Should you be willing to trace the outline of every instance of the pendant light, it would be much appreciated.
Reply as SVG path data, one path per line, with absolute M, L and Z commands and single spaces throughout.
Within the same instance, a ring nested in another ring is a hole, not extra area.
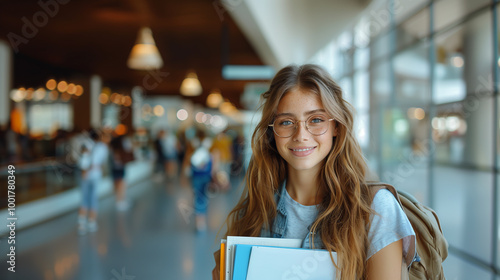
M 183 81 L 181 85 L 180 90 L 181 94 L 185 96 L 199 96 L 202 92 L 202 88 L 200 83 L 195 72 L 189 72 L 186 77 Z
M 136 43 L 132 49 L 129 57 L 127 63 L 128 67 L 132 69 L 139 70 L 149 70 L 160 69 L 163 65 L 163 61 L 153 38 L 151 29 L 147 27 L 144 27 L 140 29 Z

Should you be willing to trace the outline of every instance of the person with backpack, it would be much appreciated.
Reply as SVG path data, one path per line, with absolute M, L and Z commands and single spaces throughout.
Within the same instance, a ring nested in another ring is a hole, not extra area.
M 103 177 L 103 170 L 108 158 L 108 147 L 103 141 L 106 136 L 100 134 L 100 132 L 96 130 L 90 130 L 90 146 L 82 146 L 81 151 L 81 155 L 78 164 L 79 167 L 82 172 L 82 178 L 80 183 L 81 195 L 81 204 L 78 217 L 78 232 L 81 236 L 89 232 L 95 232 L 98 230 L 97 219 L 97 213 L 98 197 L 97 188 Z
M 191 174 L 191 179 L 194 195 L 194 207 L 196 231 L 199 233 L 205 232 L 207 228 L 207 211 L 209 198 L 208 197 L 208 188 L 212 178 L 212 174 L 215 170 L 214 165 L 214 159 L 209 150 L 211 148 L 212 142 L 211 138 L 207 137 L 204 131 L 199 128 L 196 133 L 196 137 L 190 142 L 194 150 L 190 158 Z
M 402 279 L 408 277 L 404 273 L 415 258 L 416 239 L 414 230 L 401 206 L 390 191 L 381 188 L 374 195 L 367 183 L 367 167 L 360 147 L 354 135 L 353 107 L 344 100 L 342 90 L 324 69 L 315 65 L 291 65 L 280 70 L 272 80 L 268 91 L 263 94 L 262 117 L 253 134 L 251 144 L 253 153 L 246 173 L 244 190 L 240 200 L 228 216 L 226 236 L 255 236 L 279 238 L 302 238 L 302 248 L 313 249 L 325 249 L 336 255 L 337 260 L 332 259 L 337 279 Z M 219 279 L 219 255 L 215 252 L 216 266 L 212 273 L 212 279 Z

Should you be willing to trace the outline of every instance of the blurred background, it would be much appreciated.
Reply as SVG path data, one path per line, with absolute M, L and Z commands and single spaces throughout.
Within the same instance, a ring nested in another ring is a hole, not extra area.
M 316 63 L 326 68 L 343 88 L 345 97 L 356 109 L 356 133 L 372 172 L 436 210 L 449 245 L 449 255 L 443 265 L 447 279 L 500 279 L 499 214 L 498 169 L 500 160 L 499 133 L 499 21 L 498 0 L 313 0 L 309 1 L 245 0 L 188 0 L 184 1 L 136 0 L 121 1 L 39 0 L 0 1 L 0 181 L 4 187 L 0 195 L 0 222 L 10 224 L 8 207 L 15 206 L 16 229 L 0 226 L 0 279 L 211 279 L 212 254 L 218 247 L 226 216 L 240 197 L 242 180 L 251 152 L 248 141 L 259 118 L 259 99 L 277 70 L 289 64 Z M 95 191 L 99 199 L 97 228 L 80 229 L 79 213 L 85 172 L 81 166 L 85 146 L 94 147 L 97 142 L 103 143 L 103 172 Z M 204 140 L 224 172 L 207 193 L 197 193 L 190 158 Z M 15 197 L 7 192 L 9 165 L 15 166 Z M 198 209 L 192 200 L 199 197 L 207 210 L 204 220 L 198 219 Z M 15 263 L 8 255 L 15 244 Z M 15 264 L 15 272 L 7 270 Z

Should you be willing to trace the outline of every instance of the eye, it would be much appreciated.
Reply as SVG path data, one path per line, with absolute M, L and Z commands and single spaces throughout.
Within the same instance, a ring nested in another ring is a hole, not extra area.
M 294 121 L 290 119 L 278 119 L 277 122 L 278 125 L 281 126 L 292 126 L 294 123 Z
M 309 123 L 314 124 L 316 124 L 324 122 L 327 119 L 323 116 L 314 116 L 309 119 Z

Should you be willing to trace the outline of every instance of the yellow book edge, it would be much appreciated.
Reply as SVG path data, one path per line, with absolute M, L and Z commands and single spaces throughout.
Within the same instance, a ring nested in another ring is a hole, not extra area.
M 220 280 L 225 280 L 226 272 L 226 266 L 225 268 L 226 262 L 226 256 L 225 258 L 226 252 L 226 245 L 225 240 L 221 240 L 220 251 L 220 275 Z

